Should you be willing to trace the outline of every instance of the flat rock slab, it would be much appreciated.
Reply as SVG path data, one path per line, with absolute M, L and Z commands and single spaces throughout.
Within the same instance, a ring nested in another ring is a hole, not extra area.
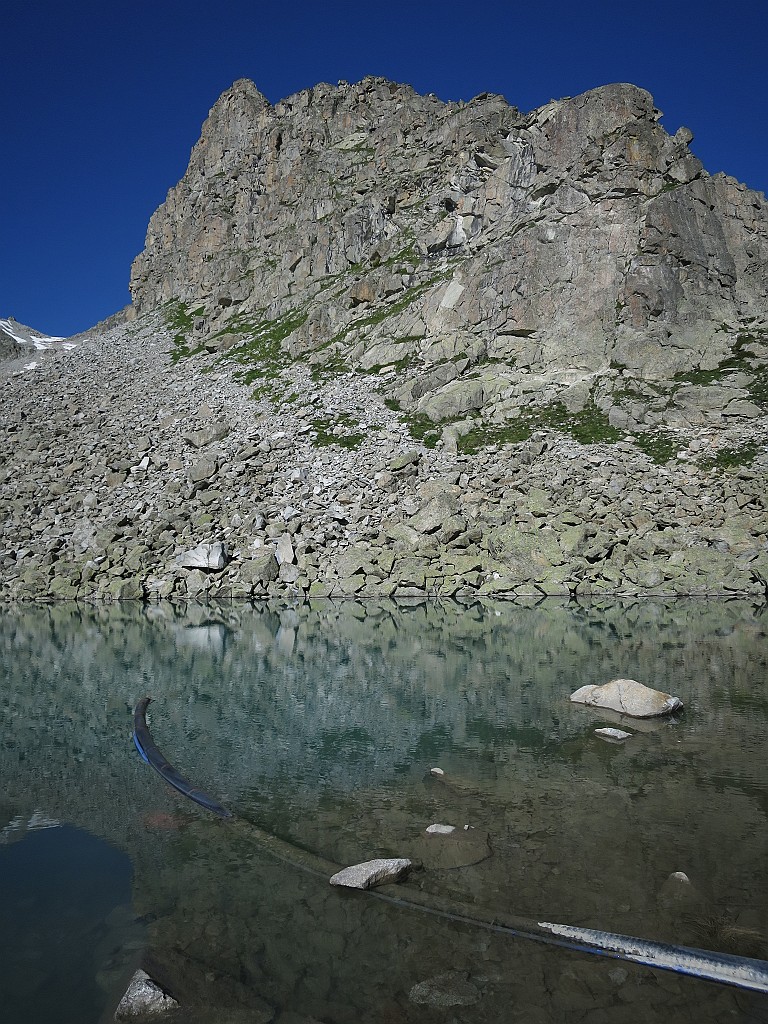
M 678 697 L 650 688 L 639 682 L 631 679 L 615 679 L 601 686 L 589 685 L 580 688 L 571 695 L 570 701 L 593 707 L 609 709 L 625 715 L 641 718 L 653 717 L 671 713 L 683 708 L 683 703 Z
M 604 739 L 616 742 L 622 742 L 629 738 L 631 738 L 632 734 L 621 729 L 607 728 L 600 728 L 595 730 L 595 735 Z
M 333 875 L 330 879 L 330 885 L 361 889 L 367 889 L 380 885 L 396 882 L 406 877 L 412 866 L 412 861 L 405 858 L 381 858 L 347 867 Z
M 159 1017 L 178 1006 L 177 1002 L 165 993 L 156 984 L 143 970 L 138 970 L 133 976 L 129 985 L 115 1012 L 114 1019 L 120 1021 L 143 1020 L 149 1018 Z

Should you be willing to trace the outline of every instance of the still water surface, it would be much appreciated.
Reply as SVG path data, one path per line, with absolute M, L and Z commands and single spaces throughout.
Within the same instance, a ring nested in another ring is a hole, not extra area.
M 673 604 L 408 605 L 320 602 L 294 609 L 240 606 L 7 609 L 0 622 L 0 706 L 2 710 L 0 821 L 0 992 L 8 1024 L 98 1024 L 109 1021 L 135 967 L 143 965 L 181 1001 L 178 1020 L 211 1024 L 272 1023 L 555 1022 L 767 1021 L 768 997 L 509 937 L 329 887 L 323 869 L 382 856 L 408 856 L 424 865 L 400 890 L 437 905 L 470 907 L 479 916 L 554 921 L 754 956 L 768 955 L 768 745 L 768 612 L 745 603 L 679 601 Z M 681 696 L 686 710 L 674 720 L 633 722 L 568 703 L 574 688 L 626 675 Z M 139 758 L 130 740 L 132 708 L 145 693 L 153 697 L 149 718 L 155 741 L 176 767 L 235 812 L 235 821 L 223 823 L 174 793 Z M 635 735 L 621 746 L 597 738 L 594 728 L 620 724 Z M 424 834 L 434 822 L 458 826 L 448 837 Z M 668 880 L 684 870 L 691 885 Z

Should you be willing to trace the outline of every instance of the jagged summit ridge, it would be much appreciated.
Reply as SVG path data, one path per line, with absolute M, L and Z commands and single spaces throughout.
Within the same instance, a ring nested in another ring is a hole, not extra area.
M 282 344 L 291 355 L 322 363 L 334 359 L 358 368 L 419 366 L 419 382 L 394 379 L 392 397 L 438 420 L 474 411 L 505 417 L 521 373 L 563 371 L 602 375 L 612 369 L 643 378 L 669 379 L 679 372 L 714 369 L 730 356 L 740 336 L 765 329 L 768 286 L 768 206 L 763 197 L 723 174 L 710 177 L 689 149 L 692 133 L 683 127 L 672 137 L 662 128 L 651 94 L 631 84 L 612 84 L 523 114 L 499 96 L 484 94 L 467 103 L 447 103 L 382 78 L 369 78 L 353 85 L 318 85 L 271 106 L 250 81 L 239 80 L 216 101 L 182 179 L 151 219 L 145 248 L 134 264 L 130 283 L 135 307 L 140 314 L 174 299 L 197 311 L 201 337 L 214 336 L 233 323 L 239 328 L 290 318 Z

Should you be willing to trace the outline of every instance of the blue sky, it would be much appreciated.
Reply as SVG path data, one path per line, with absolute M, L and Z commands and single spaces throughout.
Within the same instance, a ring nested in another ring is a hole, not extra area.
M 3 131 L 0 170 L 0 313 L 52 334 L 67 335 L 88 327 L 128 303 L 129 264 L 142 247 L 148 219 L 183 172 L 202 123 L 217 97 L 237 78 L 250 77 L 271 102 L 319 82 L 356 81 L 368 74 L 382 75 L 448 99 L 468 99 L 482 91 L 498 92 L 523 111 L 613 81 L 630 81 L 651 91 L 671 133 L 684 123 L 696 134 L 691 147 L 711 173 L 723 170 L 761 191 L 768 191 L 767 69 L 768 7 L 766 0 L 732 0 L 727 4 L 687 0 L 646 0 L 642 5 L 603 0 L 475 2 L 392 0 L 364 3 L 234 0 L 70 0 L 6 0 L 0 15 L 0 125 Z

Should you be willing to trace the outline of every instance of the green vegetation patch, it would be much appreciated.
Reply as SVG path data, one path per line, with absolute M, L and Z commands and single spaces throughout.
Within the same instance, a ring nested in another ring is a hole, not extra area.
M 361 425 L 349 413 L 342 413 L 335 416 L 319 417 L 311 421 L 314 432 L 314 443 L 316 447 L 321 447 L 333 445 L 352 450 L 359 448 L 366 436 L 354 429 Z
M 732 348 L 731 355 L 722 360 L 717 367 L 707 370 L 699 370 L 677 373 L 673 379 L 677 382 L 698 385 L 716 384 L 724 377 L 735 372 L 745 372 L 752 378 L 747 387 L 751 400 L 760 405 L 768 404 L 768 365 L 759 361 L 760 357 L 753 347 L 763 341 L 762 337 L 758 338 L 755 333 L 740 333 Z
M 318 383 L 323 383 L 333 378 L 351 373 L 351 369 L 341 353 L 335 353 L 324 359 L 322 363 L 315 363 L 310 372 L 313 382 Z
M 200 306 L 191 311 L 189 305 L 179 300 L 171 300 L 162 307 L 162 312 L 166 325 L 173 334 L 173 349 L 171 353 L 171 360 L 174 366 L 180 359 L 198 354 L 204 351 L 203 345 L 191 347 L 188 341 L 188 334 L 192 330 L 195 319 L 205 313 L 204 307 Z
M 623 433 L 610 425 L 607 415 L 591 401 L 580 412 L 570 413 L 561 401 L 523 410 L 517 419 L 501 424 L 480 424 L 458 439 L 458 448 L 460 452 L 471 454 L 491 444 L 515 444 L 527 440 L 536 429 L 548 428 L 569 434 L 582 444 L 614 444 L 623 437 Z
M 401 413 L 402 418 L 408 428 L 411 437 L 430 449 L 434 448 L 441 435 L 443 428 L 451 421 L 443 421 L 438 425 L 426 415 L 422 414 L 404 412 L 398 400 L 391 398 L 384 398 L 384 405 L 391 410 Z
M 634 435 L 634 443 L 642 451 L 655 463 L 660 465 L 665 464 L 677 455 L 682 446 L 682 442 L 674 435 L 666 431 L 660 430 L 653 430 Z
M 282 341 L 306 322 L 307 314 L 302 310 L 292 310 L 272 320 L 255 320 L 245 315 L 239 315 L 228 322 L 225 329 L 227 333 L 242 333 L 245 337 L 244 343 L 229 350 L 220 356 L 219 362 L 235 362 L 240 368 L 235 373 L 235 378 L 246 384 L 260 384 L 254 391 L 255 399 L 268 396 L 274 392 L 274 381 L 280 376 L 281 370 L 291 362 L 291 357 L 282 349 Z
M 534 428 L 530 420 L 525 416 L 518 419 L 501 425 L 478 425 L 458 438 L 457 443 L 458 451 L 465 454 L 473 454 L 490 445 L 516 444 L 526 441 L 531 435 Z
M 431 449 L 435 447 L 441 435 L 444 422 L 437 426 L 428 416 L 421 414 L 405 414 L 404 419 L 409 431 L 411 437 L 415 440 L 420 442 L 427 448 Z
M 700 461 L 702 468 L 713 470 L 723 470 L 743 467 L 750 464 L 760 451 L 760 446 L 755 442 L 746 442 L 740 445 L 721 448 L 715 455 Z

